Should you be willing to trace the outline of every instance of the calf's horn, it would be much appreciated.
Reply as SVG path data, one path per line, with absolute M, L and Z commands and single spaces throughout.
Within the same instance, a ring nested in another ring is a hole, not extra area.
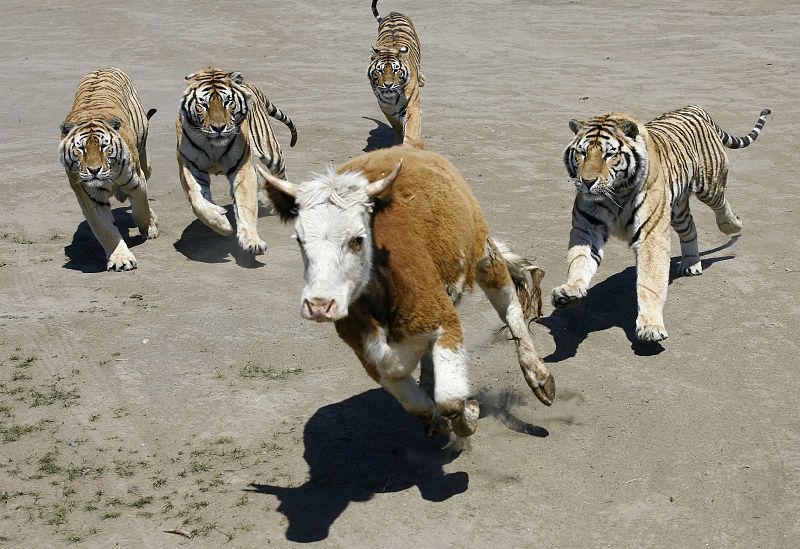
M 369 197 L 373 197 L 385 190 L 393 183 L 401 168 L 404 160 L 401 158 L 391 173 L 382 179 L 368 184 L 365 189 Z
M 288 195 L 296 198 L 297 194 L 297 185 L 285 180 L 276 177 L 267 170 L 265 170 L 261 165 L 256 165 L 256 169 L 259 173 L 268 183 L 282 192 Z

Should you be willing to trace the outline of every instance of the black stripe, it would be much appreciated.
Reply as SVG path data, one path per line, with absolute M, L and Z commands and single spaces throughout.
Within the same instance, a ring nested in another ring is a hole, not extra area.
M 182 126 L 182 133 L 183 135 L 189 142 L 193 147 L 203 153 L 206 157 L 206 158 L 210 160 L 209 156 L 204 149 L 197 145 L 191 138 L 187 132 L 183 124 Z
M 584 211 L 579 207 L 576 202 L 575 208 L 577 212 L 578 212 L 593 225 L 598 226 L 605 226 L 606 223 L 593 215 Z

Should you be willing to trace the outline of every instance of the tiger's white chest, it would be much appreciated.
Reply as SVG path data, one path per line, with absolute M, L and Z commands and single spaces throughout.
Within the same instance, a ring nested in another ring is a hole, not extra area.
M 389 91 L 386 91 L 372 87 L 381 108 L 385 114 L 401 121 L 404 121 L 408 101 L 403 92 L 402 88 L 393 89 Z

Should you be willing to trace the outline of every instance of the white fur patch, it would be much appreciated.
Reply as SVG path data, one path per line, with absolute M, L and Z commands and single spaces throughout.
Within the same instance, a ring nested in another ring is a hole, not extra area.
M 411 375 L 416 368 L 422 355 L 430 349 L 431 342 L 440 332 L 407 337 L 401 341 L 388 343 L 386 339 L 386 332 L 382 327 L 375 332 L 364 337 L 364 349 L 367 360 L 375 366 L 381 377 L 398 378 L 403 378 Z
M 434 368 L 434 399 L 437 403 L 441 403 L 453 400 L 463 400 L 469 395 L 469 384 L 467 372 L 467 357 L 462 345 L 454 351 L 435 344 L 432 353 Z

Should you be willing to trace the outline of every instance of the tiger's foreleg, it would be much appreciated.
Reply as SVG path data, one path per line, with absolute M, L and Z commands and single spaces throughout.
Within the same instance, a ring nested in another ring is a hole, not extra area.
M 226 209 L 210 201 L 210 182 L 209 175 L 205 172 L 197 171 L 185 164 L 179 153 L 178 160 L 180 181 L 193 210 L 197 218 L 216 232 L 224 236 L 232 235 L 233 230 L 226 216 Z
M 70 183 L 87 222 L 93 233 L 104 249 L 107 261 L 106 270 L 111 271 L 126 271 L 135 269 L 137 265 L 136 259 L 125 243 L 114 222 L 113 215 L 108 202 L 100 202 L 91 198 L 78 180 L 71 177 Z
M 411 145 L 421 142 L 421 112 L 419 96 L 419 90 L 415 89 L 407 99 L 407 103 L 404 127 L 403 132 L 403 143 Z
M 237 226 L 237 238 L 240 245 L 244 250 L 254 255 L 263 254 L 266 250 L 266 243 L 258 236 L 257 229 L 258 205 L 258 184 L 255 169 L 250 158 L 241 164 L 238 170 L 228 175 L 231 186 L 231 191 L 234 201 L 234 210 Z
M 669 226 L 667 213 L 661 216 L 657 214 L 649 217 L 652 223 L 646 223 L 640 232 L 643 236 L 640 241 L 632 243 L 636 254 L 636 262 L 637 280 L 636 285 L 638 312 L 636 323 L 636 333 L 638 340 L 654 342 L 663 340 L 668 337 L 663 318 L 663 311 L 667 295 L 669 277 L 670 253 Z
M 577 205 L 573 212 L 573 226 L 570 233 L 569 248 L 567 256 L 568 268 L 568 281 L 552 290 L 552 305 L 558 308 L 572 307 L 578 304 L 586 295 L 592 279 L 602 261 L 603 255 L 603 247 L 608 238 L 608 228 L 604 225 L 596 225 L 588 223 L 584 218 L 578 215 Z
M 130 170 L 126 179 L 117 186 L 129 197 L 131 203 L 133 219 L 139 229 L 141 235 L 148 239 L 156 239 L 159 233 L 157 221 L 157 217 L 154 212 L 150 207 L 147 194 L 147 186 L 145 174 L 141 171 Z

